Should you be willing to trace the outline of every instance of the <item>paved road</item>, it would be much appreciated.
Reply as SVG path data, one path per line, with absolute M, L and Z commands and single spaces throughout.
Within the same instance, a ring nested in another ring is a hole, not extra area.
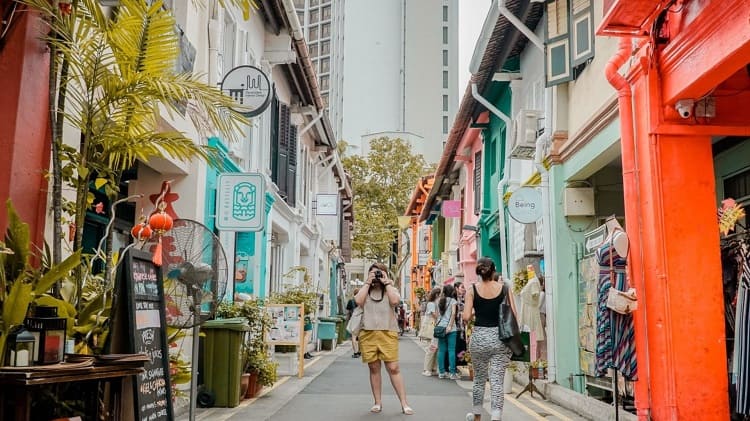
M 462 421 L 471 406 L 471 382 L 446 380 L 421 375 L 424 352 L 421 345 L 411 337 L 401 337 L 400 344 L 401 368 L 405 378 L 408 400 L 415 413 L 412 417 L 401 414 L 400 405 L 384 370 L 383 401 L 383 411 L 379 414 L 371 414 L 372 399 L 366 366 L 358 359 L 351 358 L 351 351 L 348 343 L 331 352 L 319 354 L 314 360 L 308 361 L 304 378 L 284 377 L 271 389 L 265 391 L 260 398 L 244 401 L 238 408 L 216 408 L 199 411 L 198 420 L 222 421 L 227 420 L 329 421 L 336 420 L 397 420 Z M 514 395 L 506 394 L 504 420 L 535 420 L 578 421 L 582 418 L 538 397 L 531 398 L 527 393 L 517 400 Z M 518 393 L 522 387 L 515 383 L 513 392 Z M 485 410 L 489 410 L 489 396 L 486 396 Z M 489 420 L 489 414 L 485 413 L 482 420 Z

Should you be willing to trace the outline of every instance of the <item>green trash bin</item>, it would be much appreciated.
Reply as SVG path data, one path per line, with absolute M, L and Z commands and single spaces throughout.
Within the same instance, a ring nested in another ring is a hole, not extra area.
M 330 318 L 324 317 L 319 319 L 317 329 L 317 337 L 321 342 L 321 348 L 325 350 L 333 350 L 335 342 L 338 336 L 336 329 L 336 321 Z
M 204 323 L 201 328 L 205 334 L 203 360 L 204 374 L 203 372 L 204 388 L 215 396 L 214 407 L 237 407 L 240 402 L 240 385 L 243 366 L 242 347 L 245 337 L 245 332 L 249 331 L 249 326 L 246 317 L 228 319 L 212 320 Z

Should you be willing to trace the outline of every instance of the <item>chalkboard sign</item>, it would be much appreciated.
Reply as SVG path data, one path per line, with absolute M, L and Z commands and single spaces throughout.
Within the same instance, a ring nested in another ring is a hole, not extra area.
M 117 293 L 113 307 L 115 309 L 112 333 L 112 352 L 135 353 L 144 353 L 150 358 L 144 365 L 145 371 L 137 376 L 133 390 L 136 421 L 173 420 L 173 412 L 169 373 L 169 352 L 166 334 L 165 308 L 161 269 L 153 264 L 149 253 L 131 249 L 123 257 L 117 280 Z

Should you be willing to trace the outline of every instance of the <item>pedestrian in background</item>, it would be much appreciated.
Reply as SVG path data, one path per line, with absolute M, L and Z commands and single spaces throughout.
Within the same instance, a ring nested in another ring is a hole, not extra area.
M 454 283 L 454 287 L 456 290 L 457 307 L 456 318 L 456 327 L 457 329 L 456 346 L 455 352 L 457 357 L 457 365 L 466 365 L 466 362 L 457 356 L 462 355 L 467 348 L 465 324 L 462 317 L 465 304 L 465 295 L 466 291 L 463 283 L 459 281 Z
M 347 302 L 346 309 L 346 319 L 347 325 L 352 316 L 353 312 L 357 305 L 354 298 L 359 292 L 361 288 L 355 288 L 352 298 Z M 357 358 L 361 356 L 361 354 L 359 351 L 359 344 L 357 336 L 353 335 L 351 339 L 352 345 L 352 349 L 353 351 L 352 358 Z
M 424 357 L 424 368 L 422 375 L 429 377 L 435 375 L 437 371 L 437 363 L 436 356 L 438 345 L 438 339 L 433 336 L 432 331 L 428 332 L 424 332 L 423 335 L 429 335 L 430 341 Z M 430 292 L 427 298 L 427 302 L 425 312 L 421 322 L 422 324 L 426 324 L 427 329 L 434 329 L 435 324 L 437 321 L 437 310 L 438 300 L 441 294 L 441 288 L 433 288 Z
M 370 266 L 367 279 L 364 285 L 355 297 L 356 304 L 363 308 L 363 327 L 359 334 L 360 348 L 363 362 L 369 365 L 369 378 L 374 400 L 374 404 L 369 411 L 379 414 L 382 410 L 382 392 L 381 361 L 383 362 L 389 375 L 391 383 L 400 401 L 402 413 L 412 415 L 413 411 L 407 403 L 404 383 L 399 366 L 398 335 L 399 329 L 396 317 L 395 308 L 400 302 L 400 295 L 387 275 L 387 268 L 381 263 L 376 263 Z
M 506 370 L 513 352 L 505 344 L 500 341 L 498 332 L 500 309 L 500 305 L 504 298 L 503 287 L 506 283 L 502 278 L 498 278 L 499 282 L 495 282 L 493 278 L 496 272 L 495 264 L 490 258 L 482 257 L 477 261 L 476 272 L 480 279 L 467 292 L 463 318 L 466 323 L 475 316 L 474 327 L 469 338 L 469 350 L 471 354 L 474 371 L 473 389 L 472 393 L 473 411 L 466 415 L 466 421 L 480 421 L 485 390 L 485 385 L 489 376 L 491 395 L 491 420 L 501 420 L 503 411 L 504 397 L 503 383 Z M 509 301 L 513 312 L 517 314 L 512 297 Z M 506 293 L 510 293 L 511 289 L 507 284 Z
M 456 326 L 456 315 L 457 303 L 455 290 L 452 285 L 445 285 L 442 289 L 442 294 L 438 304 L 438 320 L 435 326 L 445 326 L 445 336 L 438 338 L 438 355 L 437 353 L 439 378 L 443 379 L 448 378 L 455 380 L 459 379 L 456 369 L 456 350 L 455 352 L 457 331 Z M 446 354 L 448 361 L 448 371 L 446 371 Z

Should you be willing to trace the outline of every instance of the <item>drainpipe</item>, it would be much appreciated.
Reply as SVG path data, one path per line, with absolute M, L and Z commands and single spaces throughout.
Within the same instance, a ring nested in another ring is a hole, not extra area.
M 476 83 L 471 83 L 471 91 L 473 98 L 504 122 L 506 126 L 505 137 L 504 141 L 506 146 L 505 160 L 505 164 L 503 168 L 503 177 L 499 182 L 497 187 L 499 208 L 500 213 L 498 218 L 500 231 L 504 237 L 501 242 L 501 275 L 510 276 L 507 245 L 507 234 L 505 220 L 505 204 L 503 199 L 504 191 L 510 179 L 510 154 L 507 147 L 512 126 L 512 120 L 505 114 L 478 93 Z
M 545 133 L 537 139 L 534 158 L 534 166 L 541 176 L 540 186 L 542 199 L 542 214 L 543 227 L 542 231 L 544 252 L 545 301 L 547 318 L 547 338 L 548 380 L 554 383 L 556 379 L 556 333 L 554 311 L 554 282 L 553 282 L 555 263 L 554 248 L 552 244 L 552 226 L 549 178 L 549 172 L 543 162 L 548 145 L 551 139 L 549 127 L 551 124 L 547 118 Z M 551 95 L 547 95 L 547 99 L 551 99 Z
M 638 220 L 636 229 L 631 227 L 627 231 L 630 243 L 636 245 L 629 250 L 635 250 L 638 254 L 629 257 L 631 263 L 627 266 L 630 278 L 636 281 L 635 287 L 641 291 L 645 291 L 643 260 L 641 243 L 643 224 L 639 210 L 640 196 L 638 181 L 638 168 L 635 157 L 636 151 L 634 128 L 634 116 L 631 87 L 626 78 L 619 73 L 619 69 L 630 57 L 632 50 L 632 40 L 628 37 L 621 37 L 617 52 L 606 65 L 605 72 L 608 82 L 617 90 L 621 133 L 621 148 L 624 195 L 635 199 L 625 202 L 626 217 Z M 635 384 L 637 412 L 639 419 L 650 419 L 651 397 L 649 391 L 650 368 L 648 364 L 639 364 L 639 375 L 644 376 Z M 647 351 L 648 335 L 646 319 L 646 306 L 641 306 L 636 314 L 635 321 L 638 327 L 635 333 L 638 346 L 637 351 L 641 355 L 638 362 L 651 361 Z M 668 371 L 666 378 L 674 379 L 672 353 L 668 352 L 662 358 L 663 368 Z M 664 323 L 662 334 L 651 339 L 668 345 L 667 339 L 671 334 L 669 323 Z M 676 411 L 675 384 L 669 384 L 667 406 Z M 669 320 L 662 314 L 653 315 L 660 320 Z M 634 269 L 639 272 L 634 274 Z

